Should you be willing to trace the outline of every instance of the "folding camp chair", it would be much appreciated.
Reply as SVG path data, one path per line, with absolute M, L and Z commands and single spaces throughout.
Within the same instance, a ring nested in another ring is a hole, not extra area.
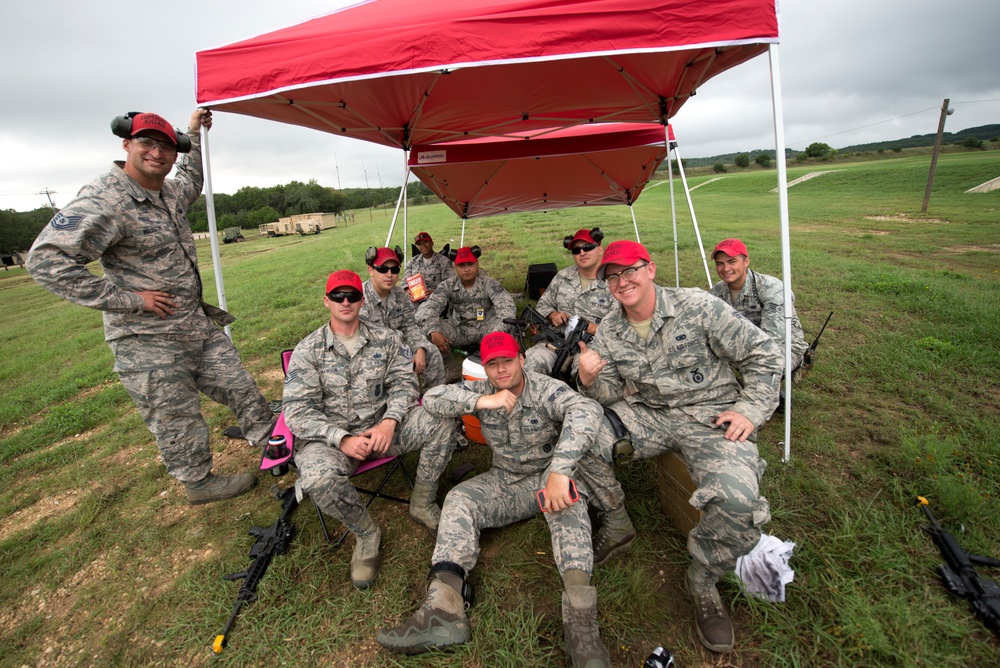
M 363 461 L 351 476 L 352 478 L 377 468 L 388 465 L 388 469 L 373 491 L 357 486 L 358 491 L 369 496 L 365 504 L 365 508 L 369 507 L 377 497 L 409 505 L 409 500 L 381 492 L 395 471 L 400 470 L 411 491 L 414 483 L 402 460 L 403 455 L 398 455 Z M 288 455 L 275 459 L 269 458 L 266 449 L 261 461 L 260 470 L 269 470 L 282 465 L 293 465 L 294 443 L 295 437 L 287 426 L 282 412 L 279 417 L 271 436 L 284 436 Z M 318 506 L 313 501 L 327 543 L 332 542 L 323 516 Z M 288 366 L 293 350 L 286 350 L 281 353 L 282 372 L 287 374 Z M 338 548 L 347 537 L 349 530 L 345 530 L 333 545 Z

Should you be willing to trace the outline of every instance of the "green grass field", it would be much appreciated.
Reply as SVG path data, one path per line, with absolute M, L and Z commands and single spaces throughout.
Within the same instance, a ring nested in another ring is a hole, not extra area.
M 786 604 L 769 604 L 743 595 L 733 578 L 720 585 L 737 629 L 737 650 L 721 658 L 701 649 L 694 630 L 691 603 L 680 587 L 688 561 L 684 540 L 661 513 L 651 461 L 621 471 L 630 512 L 641 534 L 634 548 L 595 573 L 603 637 L 617 666 L 638 666 L 655 645 L 666 645 L 684 666 L 995 666 L 1000 645 L 960 601 L 950 600 L 933 570 L 940 559 L 913 498 L 927 495 L 938 518 L 970 552 L 1000 557 L 1000 328 L 1000 192 L 966 196 L 962 191 L 1000 175 L 1000 151 L 947 154 L 940 159 L 928 214 L 919 214 L 929 161 L 924 157 L 828 166 L 836 170 L 790 189 L 793 284 L 800 319 L 813 335 L 833 310 L 814 371 L 794 390 L 791 462 L 781 463 L 782 416 L 762 428 L 759 449 L 770 465 L 762 486 L 774 514 L 766 532 L 797 544 Z M 471 614 L 474 642 L 450 652 L 407 659 L 383 653 L 373 639 L 377 630 L 409 616 L 423 595 L 433 544 L 399 505 L 380 501 L 372 507 L 384 531 L 382 575 L 372 590 L 356 592 L 347 580 L 352 541 L 336 550 L 325 544 L 311 504 L 293 516 L 300 531 L 288 553 L 275 559 L 254 603 L 245 607 L 220 657 L 210 647 L 228 615 L 239 586 L 221 575 L 246 568 L 253 524 L 269 525 L 279 514 L 265 475 L 253 494 L 206 506 L 188 507 L 181 487 L 166 475 L 152 439 L 112 370 L 99 313 L 60 301 L 18 269 L 0 274 L 0 336 L 5 357 L 0 377 L 0 666 L 563 666 L 560 587 L 545 523 L 540 517 L 484 535 L 482 557 L 472 576 L 479 599 Z M 281 398 L 280 352 L 326 321 L 321 294 L 327 273 L 342 267 L 362 271 L 365 248 L 384 243 L 391 211 L 362 212 L 353 224 L 315 236 L 257 239 L 220 248 L 234 337 L 248 368 L 271 401 Z M 482 266 L 512 292 L 521 292 L 528 263 L 571 260 L 560 240 L 580 227 L 602 226 L 609 240 L 632 236 L 632 220 L 626 208 L 604 207 L 470 220 L 465 241 L 483 246 Z M 692 193 L 705 245 L 736 235 L 747 241 L 755 270 L 781 275 L 774 171 L 747 171 L 707 184 Z M 659 283 L 675 283 L 669 193 L 664 183 L 648 189 L 634 208 L 642 238 L 659 266 Z M 219 433 L 233 421 L 227 409 L 205 401 L 218 471 L 232 472 L 257 466 L 259 454 Z M 459 244 L 461 222 L 441 204 L 409 208 L 409 237 L 426 228 L 438 243 Z M 682 193 L 678 193 L 681 284 L 708 287 Z M 199 248 L 207 298 L 215 302 L 208 243 Z M 475 446 L 452 461 L 488 468 L 487 449 Z M 791 165 L 789 180 L 826 167 Z M 392 243 L 407 246 L 400 221 Z

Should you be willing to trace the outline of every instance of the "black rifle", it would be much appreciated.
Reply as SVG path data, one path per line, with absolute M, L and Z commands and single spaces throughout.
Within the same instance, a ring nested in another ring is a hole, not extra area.
M 572 360 L 574 356 L 580 352 L 579 342 L 590 343 L 594 338 L 588 331 L 590 322 L 579 316 L 576 324 L 569 334 L 564 336 L 562 342 L 556 346 L 557 357 L 549 376 L 569 381 L 571 374 L 571 367 L 564 369 L 566 362 Z
M 257 599 L 256 589 L 267 570 L 274 555 L 286 552 L 295 533 L 295 527 L 289 520 L 291 514 L 298 506 L 294 486 L 280 492 L 276 485 L 271 491 L 282 504 L 282 513 L 272 526 L 268 527 L 253 526 L 248 533 L 258 538 L 248 554 L 252 562 L 248 570 L 223 576 L 224 580 L 243 580 L 233 609 L 222 633 L 216 637 L 213 646 L 213 651 L 219 655 L 228 643 L 228 635 L 242 606 Z
M 955 538 L 940 526 L 929 509 L 929 503 L 926 498 L 918 496 L 917 500 L 931 524 L 922 527 L 933 539 L 947 563 L 939 565 L 936 570 L 947 590 L 956 597 L 968 599 L 973 612 L 991 631 L 1000 636 L 1000 585 L 993 581 L 981 577 L 975 572 L 973 564 L 992 567 L 1000 567 L 1000 560 L 967 553 L 958 544 Z
M 552 325 L 549 320 L 528 304 L 522 311 L 519 318 L 508 318 L 503 320 L 505 324 L 517 327 L 517 337 L 522 349 L 526 349 L 524 337 L 526 331 L 532 334 L 533 345 L 550 344 L 558 356 L 548 375 L 555 378 L 568 381 L 570 376 L 568 368 L 564 373 L 563 367 L 579 350 L 579 341 L 589 343 L 594 337 L 587 331 L 590 323 L 581 317 L 567 337 L 563 328 Z

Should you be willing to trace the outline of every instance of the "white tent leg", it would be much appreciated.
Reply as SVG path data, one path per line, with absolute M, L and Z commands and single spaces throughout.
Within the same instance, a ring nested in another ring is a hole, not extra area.
M 406 190 L 406 183 L 404 178 L 404 183 L 400 190 L 400 191 L 395 208 L 389 231 L 386 239 L 385 246 L 388 247 L 391 240 L 395 225 L 398 215 L 400 206 L 404 198 Z
M 710 290 L 713 284 L 709 270 L 702 239 L 696 217 L 694 208 L 680 154 L 679 149 L 675 147 L 674 151 L 676 155 L 679 168 L 679 172 L 691 216 L 699 250 L 705 271 L 708 288 Z
M 792 392 L 791 374 L 792 314 L 792 296 L 788 205 L 785 139 L 783 129 L 783 106 L 781 92 L 779 58 L 776 44 L 770 44 L 769 55 L 774 121 L 778 185 L 784 309 L 785 339 L 785 389 L 784 416 L 785 424 L 783 461 L 787 463 L 790 459 Z
M 460 242 L 460 247 L 464 247 L 464 238 L 467 219 L 467 218 L 463 217 L 462 220 L 462 226 Z
M 679 265 L 679 252 L 677 226 L 676 204 L 672 174 L 672 158 L 673 148 L 670 147 L 669 136 L 669 125 L 664 125 L 667 141 L 668 151 L 667 155 L 668 169 L 668 185 L 670 192 L 670 196 L 673 236 L 673 243 L 675 266 L 675 271 L 676 287 L 680 288 Z
M 224 310 L 228 309 L 221 267 L 221 261 L 217 231 L 217 226 L 214 205 L 209 154 L 208 129 L 202 125 L 201 130 L 202 158 L 203 162 L 204 182 L 210 239 L 210 244 L 219 305 Z M 227 324 L 224 328 L 225 334 L 231 338 L 231 327 Z
M 402 247 L 404 251 L 402 268 L 405 269 L 407 254 L 406 250 L 409 244 L 407 208 L 407 196 L 409 171 L 408 160 L 408 152 L 404 149 L 403 153 L 404 163 L 403 201 L 403 242 Z
M 634 212 L 634 207 L 630 202 L 628 206 L 630 212 L 635 232 L 636 238 L 637 243 L 641 243 L 637 226 L 636 218 Z

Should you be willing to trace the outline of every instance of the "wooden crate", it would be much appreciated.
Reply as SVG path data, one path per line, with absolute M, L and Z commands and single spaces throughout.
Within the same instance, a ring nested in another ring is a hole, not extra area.
M 671 452 L 657 456 L 655 460 L 657 471 L 657 482 L 662 510 L 670 519 L 673 525 L 686 536 L 690 531 L 701 519 L 701 511 L 696 509 L 689 504 L 689 499 L 696 489 L 691 479 L 687 465 L 679 454 Z

